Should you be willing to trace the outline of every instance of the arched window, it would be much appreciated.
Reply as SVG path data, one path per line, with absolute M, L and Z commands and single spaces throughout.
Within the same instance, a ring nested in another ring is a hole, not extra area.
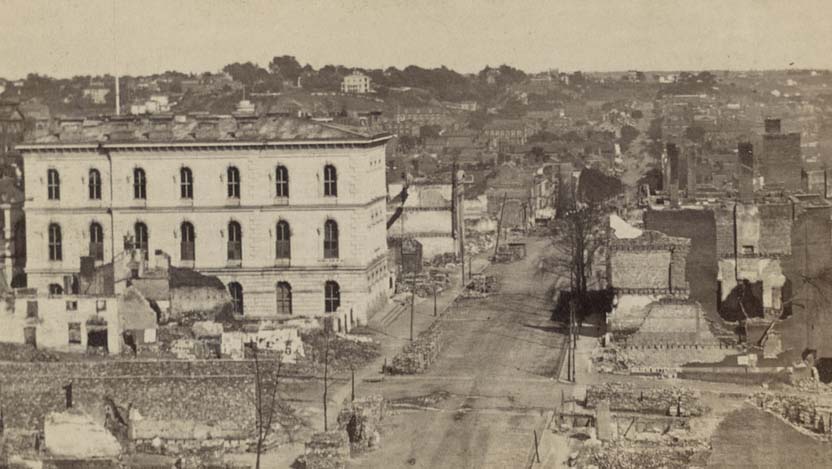
M 62 261 L 62 236 L 61 227 L 57 224 L 54 223 L 49 225 L 48 230 L 48 255 L 50 261 Z
M 102 261 L 104 257 L 104 235 L 102 226 L 96 222 L 90 223 L 89 232 L 90 238 L 89 255 L 98 261 Z
M 280 220 L 276 226 L 276 259 L 289 259 L 291 256 L 291 239 L 290 227 L 287 221 Z
M 336 168 L 332 165 L 326 165 L 324 168 L 324 195 L 333 197 L 337 196 L 337 175 Z
M 278 315 L 288 315 L 292 314 L 292 293 L 290 284 L 286 282 L 278 282 L 276 286 L 276 310 Z
M 49 169 L 47 172 L 48 198 L 50 200 L 60 200 L 60 177 L 58 171 L 54 169 Z
M 228 225 L 228 260 L 242 260 L 242 232 L 240 224 L 235 221 L 231 221 Z
M 327 281 L 325 284 L 325 313 L 331 313 L 336 312 L 340 304 L 340 287 L 338 283 L 334 281 Z
M 63 288 L 60 284 L 52 283 L 53 284 L 49 284 L 49 294 L 52 295 L 62 295 L 64 291 Z
M 180 170 L 180 193 L 182 199 L 193 199 L 193 177 L 191 169 L 187 167 L 182 167 Z
M 134 199 L 146 199 L 147 194 L 146 191 L 146 178 L 145 171 L 141 168 L 134 168 L 133 175 L 133 179 Z
M 227 168 L 227 187 L 228 197 L 238 199 L 240 198 L 240 174 L 238 168 L 232 166 Z
M 88 183 L 89 199 L 94 200 L 101 200 L 101 177 L 100 172 L 96 169 L 90 169 L 88 176 Z
M 280 165 L 276 167 L 275 182 L 276 180 L 276 197 L 289 197 L 289 178 L 288 169 L 284 166 Z
M 180 257 L 182 261 L 195 261 L 195 233 L 194 226 L 189 222 L 183 222 L 181 225 L 181 236 Z
M 236 314 L 243 314 L 244 312 L 243 287 L 239 283 L 235 282 L 228 283 L 228 289 L 231 296 L 233 312 Z
M 337 223 L 333 220 L 326 220 L 324 228 L 324 258 L 330 259 L 330 258 L 339 258 L 339 235 Z
M 147 226 L 141 222 L 137 222 L 134 226 L 134 236 L 135 248 L 144 251 L 144 258 L 147 259 L 149 258 L 148 248 L 149 250 L 149 236 Z

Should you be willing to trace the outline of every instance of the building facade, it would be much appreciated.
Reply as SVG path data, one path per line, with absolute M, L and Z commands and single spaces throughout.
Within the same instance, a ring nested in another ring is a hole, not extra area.
M 371 92 L 371 81 L 370 77 L 359 72 L 356 71 L 351 74 L 343 78 L 341 86 L 341 92 L 348 93 L 365 94 Z
M 223 118 L 202 122 L 189 118 L 172 120 L 165 129 L 154 128 L 154 120 L 139 118 L 100 123 L 97 133 L 87 126 L 81 134 L 45 134 L 20 147 L 25 166 L 28 287 L 50 289 L 79 272 L 81 256 L 93 256 L 100 264 L 109 263 L 127 247 L 140 249 L 151 264 L 156 250 L 170 254 L 172 265 L 219 277 L 227 286 L 237 313 L 247 317 L 333 316 L 333 327 L 364 323 L 368 310 L 387 300 L 385 148 L 389 135 L 368 135 L 297 119 L 266 117 L 258 119 Z

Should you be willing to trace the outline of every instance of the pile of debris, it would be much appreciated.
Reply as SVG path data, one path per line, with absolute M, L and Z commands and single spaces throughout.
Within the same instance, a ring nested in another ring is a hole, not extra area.
M 302 467 L 306 469 L 345 469 L 350 453 L 347 435 L 344 431 L 316 432 L 309 441 L 305 445 L 305 454 L 300 458 Z
M 450 277 L 445 270 L 435 268 L 431 268 L 427 273 L 412 274 L 410 273 L 406 274 L 397 280 L 396 292 L 408 294 L 415 288 L 416 295 L 421 298 L 432 297 L 435 291 L 438 294 L 445 290 L 450 285 Z
M 753 399 L 759 408 L 769 411 L 782 417 L 794 425 L 814 433 L 825 434 L 832 433 L 832 408 L 819 406 L 814 398 L 804 396 L 761 392 L 754 395 Z
M 466 254 L 472 255 L 476 255 L 483 252 L 493 251 L 495 243 L 495 234 L 491 233 L 466 232 L 465 237 L 465 248 Z
M 385 370 L 386 373 L 404 375 L 423 373 L 437 357 L 440 351 L 440 341 L 442 334 L 442 330 L 438 322 L 434 322 L 429 328 L 424 331 L 412 342 L 407 345 L 400 353 L 395 356 L 390 364 L 386 365 Z
M 590 386 L 586 392 L 586 407 L 595 408 L 600 402 L 609 401 L 611 410 L 652 414 L 680 416 L 701 416 L 705 414 L 707 409 L 702 403 L 698 391 L 689 388 L 667 387 L 637 388 L 628 383 L 606 383 Z
M 613 345 L 610 345 L 606 347 L 594 349 L 591 359 L 593 364 L 593 368 L 598 372 L 603 373 L 625 373 L 629 371 L 631 367 L 641 366 L 641 363 L 635 360 L 626 353 Z
M 457 264 L 459 261 L 456 255 L 452 252 L 445 252 L 447 253 L 438 254 L 433 257 L 430 262 L 428 266 L 439 267 L 445 267 L 449 265 Z
M 352 451 L 358 451 L 373 450 L 379 447 L 380 439 L 380 431 L 381 422 L 384 416 L 386 404 L 382 396 L 378 395 L 373 395 L 356 399 L 340 412 L 337 420 L 339 429 L 346 431 Z
M 526 253 L 525 248 L 525 244 L 521 243 L 507 243 L 499 246 L 493 258 L 495 263 L 510 263 L 524 258 Z
M 462 292 L 461 295 L 462 298 L 483 298 L 488 296 L 498 290 L 498 283 L 496 277 L 489 275 L 475 274 Z

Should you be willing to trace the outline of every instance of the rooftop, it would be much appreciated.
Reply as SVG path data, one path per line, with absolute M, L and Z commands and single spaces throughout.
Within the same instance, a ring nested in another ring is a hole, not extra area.
M 97 118 L 52 120 L 49 130 L 36 131 L 27 135 L 23 145 L 19 146 L 23 151 L 28 148 L 69 144 L 131 143 L 185 143 L 190 142 L 213 143 L 251 143 L 279 141 L 283 142 L 376 140 L 381 138 L 388 139 L 388 134 L 371 134 L 363 130 L 281 115 L 249 116 L 192 114 L 188 115 L 122 116 L 102 116 Z

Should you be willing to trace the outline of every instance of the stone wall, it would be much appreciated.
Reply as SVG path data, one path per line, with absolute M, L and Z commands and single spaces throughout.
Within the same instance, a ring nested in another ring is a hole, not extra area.
M 706 408 L 701 402 L 697 391 L 685 388 L 653 388 L 641 389 L 625 383 L 608 383 L 599 385 L 591 385 L 586 392 L 586 406 L 593 409 L 602 401 L 608 401 L 610 405 L 610 410 L 665 415 L 677 415 L 679 409 L 683 409 L 685 414 L 691 416 L 703 416 L 706 412 Z
M 754 395 L 753 400 L 757 406 L 782 417 L 796 426 L 815 433 L 827 434 L 832 433 L 832 408 L 819 406 L 816 399 L 804 396 L 769 393 L 762 392 Z
M 437 321 L 424 331 L 412 342 L 405 346 L 403 350 L 393 358 L 392 362 L 386 366 L 385 372 L 392 374 L 415 374 L 424 373 L 437 357 L 441 348 L 440 344 L 442 333 L 440 322 Z

